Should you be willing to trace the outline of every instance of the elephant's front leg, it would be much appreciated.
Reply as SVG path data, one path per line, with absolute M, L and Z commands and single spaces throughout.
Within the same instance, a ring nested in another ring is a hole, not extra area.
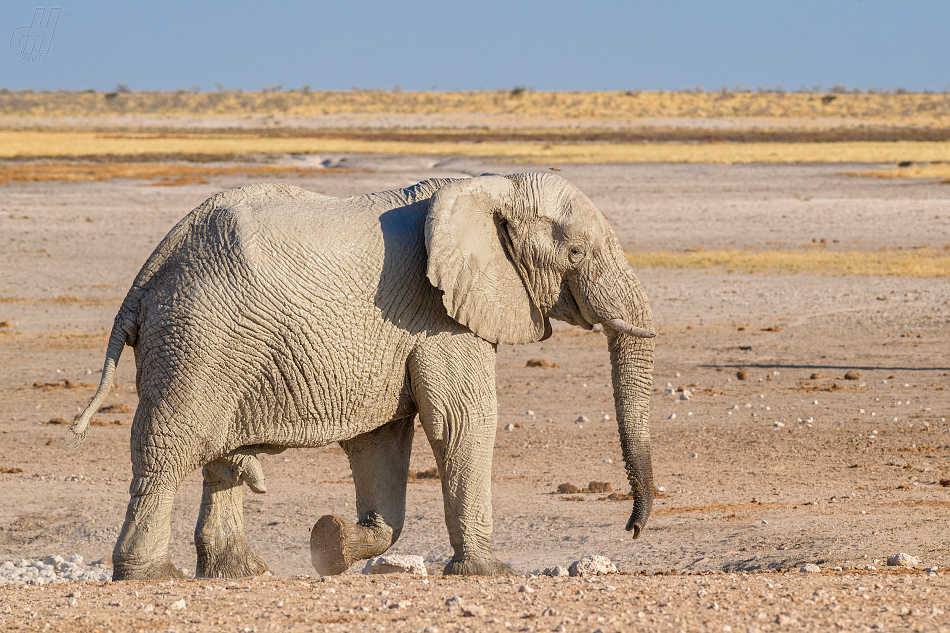
M 311 558 L 316 571 L 322 575 L 335 575 L 343 573 L 355 562 L 378 556 L 386 551 L 398 539 L 404 523 L 406 490 L 413 433 L 413 417 L 391 422 L 377 429 L 340 443 L 348 456 L 356 489 L 358 522 L 353 524 L 336 515 L 325 515 L 315 525 L 311 534 Z
M 213 578 L 232 578 L 260 575 L 268 570 L 265 562 L 251 550 L 247 542 L 243 522 L 243 482 L 247 482 L 254 492 L 261 493 L 265 491 L 263 473 L 256 455 L 240 452 L 216 460 L 203 467 L 204 482 L 198 521 L 195 531 L 195 541 L 197 553 L 196 577 Z
M 440 346 L 428 349 L 418 355 L 411 367 L 413 386 L 420 417 L 437 461 L 442 482 L 445 518 L 454 555 L 444 570 L 443 574 L 478 575 L 492 576 L 513 574 L 512 570 L 494 556 L 491 550 L 492 517 L 491 490 L 492 457 L 497 423 L 497 404 L 495 390 L 495 347 L 483 340 L 470 335 L 451 337 Z

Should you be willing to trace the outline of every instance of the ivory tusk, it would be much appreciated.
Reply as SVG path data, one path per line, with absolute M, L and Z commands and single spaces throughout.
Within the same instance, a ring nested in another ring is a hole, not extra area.
M 610 327 L 619 332 L 640 338 L 652 338 L 656 337 L 656 332 L 648 329 L 638 327 L 630 324 L 620 319 L 609 319 L 611 320 L 604 321 L 603 324 Z

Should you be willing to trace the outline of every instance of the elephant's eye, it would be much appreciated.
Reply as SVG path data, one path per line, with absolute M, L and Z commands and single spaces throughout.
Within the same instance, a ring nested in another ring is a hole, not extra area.
M 571 264 L 574 265 L 578 264 L 583 258 L 585 253 L 584 249 L 580 246 L 576 245 L 572 245 L 568 250 L 568 258 Z

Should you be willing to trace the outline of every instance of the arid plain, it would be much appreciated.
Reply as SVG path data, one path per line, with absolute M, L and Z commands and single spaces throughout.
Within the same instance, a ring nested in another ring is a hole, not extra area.
M 491 106 L 515 95 L 480 102 L 479 108 L 391 104 L 379 111 L 379 94 L 327 112 L 259 105 L 245 112 L 136 103 L 120 110 L 121 94 L 82 106 L 38 109 L 30 99 L 0 102 L 0 468 L 0 521 L 0 562 L 79 553 L 88 561 L 109 558 L 128 502 L 130 421 L 136 404 L 132 351 L 125 350 L 114 389 L 82 449 L 62 451 L 63 427 L 93 395 L 115 311 L 144 259 L 175 222 L 217 190 L 275 179 L 339 197 L 410 185 L 425 178 L 555 169 L 589 195 L 615 228 L 651 299 L 658 330 L 651 422 L 657 494 L 653 517 L 639 541 L 623 530 L 630 504 L 601 493 L 558 493 L 559 485 L 605 482 L 625 493 L 604 335 L 559 325 L 547 342 L 498 350 L 499 422 L 493 476 L 496 554 L 523 575 L 599 553 L 614 561 L 622 573 L 593 579 L 532 577 L 492 580 L 438 577 L 450 553 L 437 480 L 420 476 L 410 482 L 406 529 L 393 551 L 424 556 L 431 577 L 345 575 L 331 580 L 310 579 L 309 529 L 323 513 L 354 514 L 354 490 L 345 457 L 337 446 L 262 457 L 269 492 L 245 497 L 246 524 L 252 546 L 269 564 L 274 576 L 241 580 L 0 587 L 0 624 L 6 630 L 363 630 L 604 630 L 950 630 L 950 573 L 922 569 L 950 567 L 950 188 L 950 139 L 947 95 L 881 95 L 859 107 L 845 94 L 822 105 L 823 94 L 784 104 L 777 95 L 735 96 L 745 109 L 726 111 L 716 96 L 690 95 L 627 112 L 623 94 L 576 105 L 527 94 L 520 106 Z M 171 549 L 175 564 L 194 570 L 193 530 L 200 498 L 200 476 L 189 476 L 176 498 Z M 411 469 L 420 474 L 435 464 L 422 432 L 415 439 Z M 888 568 L 884 559 L 900 551 L 921 559 L 917 569 Z M 820 565 L 822 573 L 798 573 L 806 562 Z M 184 610 L 166 608 L 183 597 Z

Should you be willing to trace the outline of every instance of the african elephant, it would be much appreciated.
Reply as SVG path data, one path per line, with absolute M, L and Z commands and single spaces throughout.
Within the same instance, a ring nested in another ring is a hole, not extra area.
M 70 428 L 72 448 L 84 441 L 90 419 L 109 391 L 123 346 L 134 346 L 139 400 L 131 434 L 132 477 L 127 515 L 113 554 L 114 579 L 153 579 L 179 575 L 168 556 L 170 507 L 179 484 L 193 469 L 204 467 L 203 501 L 195 534 L 199 576 L 242 576 L 264 572 L 265 564 L 247 547 L 242 518 L 242 479 L 262 493 L 264 477 L 255 453 L 340 443 L 349 458 L 357 494 L 357 523 L 326 515 L 314 527 L 311 537 L 313 562 L 321 574 L 341 573 L 356 561 L 383 553 L 397 540 L 404 522 L 407 478 L 414 419 L 417 414 L 434 453 L 441 478 L 446 522 L 454 554 L 444 573 L 492 575 L 511 572 L 491 551 L 492 517 L 490 475 L 497 420 L 495 361 L 497 344 L 524 344 L 549 337 L 551 317 L 589 329 L 601 322 L 607 335 L 623 459 L 635 500 L 627 527 L 637 539 L 650 514 L 654 494 L 648 425 L 655 337 L 648 300 L 613 231 L 589 198 L 564 179 L 551 173 L 426 180 L 408 188 L 337 199 L 285 185 L 257 184 L 218 193 L 190 213 L 171 230 L 140 270 L 118 313 L 109 340 L 102 378 L 94 399 Z

